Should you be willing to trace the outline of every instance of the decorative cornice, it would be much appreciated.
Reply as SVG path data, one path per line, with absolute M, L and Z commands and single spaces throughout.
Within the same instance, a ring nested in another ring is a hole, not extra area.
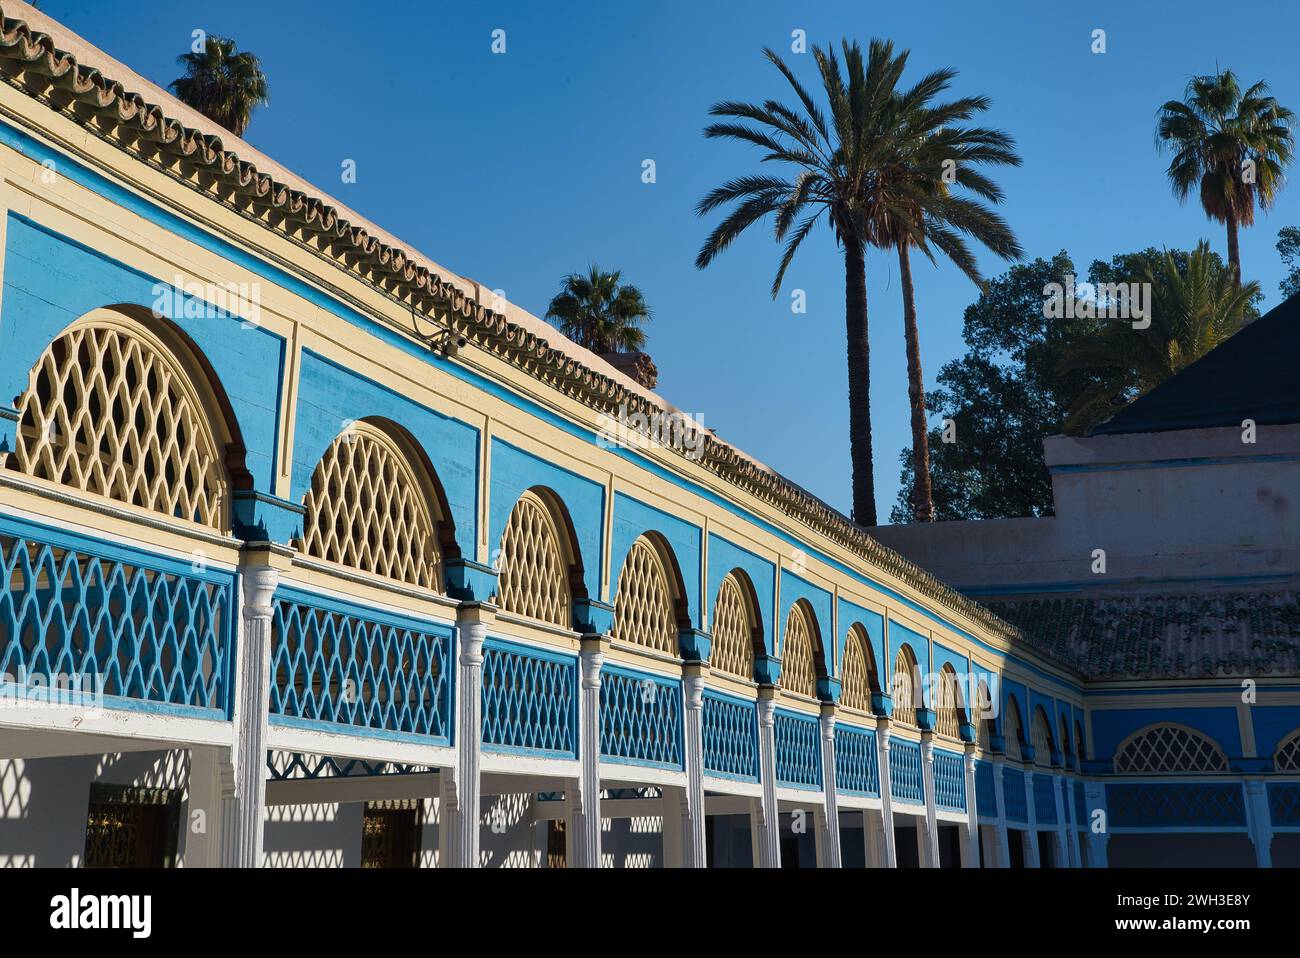
M 363 225 L 353 224 L 325 200 L 278 180 L 224 145 L 224 137 L 191 127 L 93 67 L 82 67 L 73 54 L 59 49 L 53 38 L 6 14 L 0 3 L 0 77 L 110 144 L 329 262 L 403 306 L 424 316 L 600 413 L 662 415 L 669 410 L 629 386 L 594 369 L 481 303 L 454 281 L 429 268 L 412 252 L 383 242 Z M 876 541 L 865 530 L 805 490 L 706 432 L 700 462 L 734 487 L 761 500 L 872 565 L 905 582 L 936 605 L 964 617 L 1008 643 L 1023 641 L 1021 633 L 979 604 L 954 591 L 915 564 Z

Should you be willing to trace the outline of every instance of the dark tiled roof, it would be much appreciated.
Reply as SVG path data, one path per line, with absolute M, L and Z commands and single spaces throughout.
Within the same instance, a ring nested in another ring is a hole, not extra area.
M 1057 659 L 1073 664 L 1087 679 L 1161 678 L 1196 678 L 1227 674 L 1253 677 L 1283 674 L 1300 675 L 1300 592 L 1273 592 L 1026 598 L 985 602 L 997 614 L 1020 629 L 1031 644 Z
M 1177 374 L 1139 398 L 1093 431 L 1092 435 L 1157 432 L 1181 429 L 1239 426 L 1245 418 L 1253 419 L 1259 426 L 1300 422 L 1300 377 L 1296 373 L 1296 357 L 1300 355 L 1300 294 L 1288 299 Z

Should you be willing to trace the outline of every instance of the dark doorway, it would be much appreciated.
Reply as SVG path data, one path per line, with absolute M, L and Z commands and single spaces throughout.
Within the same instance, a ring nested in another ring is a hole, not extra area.
M 753 868 L 753 841 L 750 828 L 750 818 L 747 814 L 733 815 L 706 815 L 706 838 L 707 868 Z
M 1040 868 L 1056 868 L 1061 866 L 1057 860 L 1054 838 L 1055 833 L 1047 831 L 1038 831 L 1038 841 Z
M 1008 829 L 1009 867 L 1023 869 L 1025 865 L 1024 844 L 1024 832 L 1014 829 Z
M 417 800 L 367 802 L 364 811 L 361 868 L 412 868 L 417 866 L 420 848 L 421 814 L 422 803 Z
M 939 823 L 938 828 L 938 837 L 940 868 L 961 868 L 961 848 L 963 832 L 962 828 L 957 825 Z
M 917 828 L 911 825 L 903 825 L 895 824 L 894 831 L 895 853 L 897 868 L 920 868 L 920 862 Z
M 90 788 L 83 865 L 88 868 L 175 867 L 180 810 L 180 791 L 173 789 L 139 788 L 93 783 Z

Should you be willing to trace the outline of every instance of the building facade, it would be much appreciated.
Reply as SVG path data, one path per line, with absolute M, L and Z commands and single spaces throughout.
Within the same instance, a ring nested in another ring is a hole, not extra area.
M 414 252 L 28 6 L 0 3 L 0 570 L 0 864 L 11 866 L 726 866 L 1104 866 L 1114 835 L 1162 835 L 1166 809 L 1195 839 L 1267 865 L 1278 835 L 1300 827 L 1300 699 L 1293 680 L 1261 676 L 1252 702 L 1226 703 L 1231 680 L 1154 683 L 1142 703 L 1122 708 L 1069 652 L 1043 644 L 938 579 L 515 306 Z

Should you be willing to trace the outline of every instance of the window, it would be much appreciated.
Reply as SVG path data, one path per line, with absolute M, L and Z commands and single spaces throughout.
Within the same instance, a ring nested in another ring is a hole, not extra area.
M 864 627 L 855 624 L 848 632 L 842 669 L 842 702 L 846 707 L 866 712 L 872 711 L 871 698 L 877 682 L 871 646 Z
M 615 603 L 615 622 L 613 638 L 673 656 L 677 653 L 680 629 L 676 614 L 675 592 L 665 561 L 656 547 L 645 535 L 634 542 L 627 556 L 620 576 Z
M 1275 753 L 1274 766 L 1276 771 L 1300 772 L 1300 731 L 1296 731 L 1288 738 L 1284 740 Z
M 812 698 L 816 696 L 816 683 L 818 672 L 816 660 L 817 646 L 816 626 L 803 602 L 796 602 L 792 607 L 787 619 L 782 658 L 781 685 L 789 693 Z
M 939 685 L 939 700 L 936 704 L 936 716 L 935 729 L 936 733 L 950 738 L 957 739 L 961 738 L 960 727 L 964 719 L 955 673 L 950 666 L 945 666 L 941 673 L 941 679 Z
M 410 868 L 418 866 L 422 820 L 422 801 L 411 799 L 366 802 L 363 819 L 361 868 Z
M 909 726 L 916 726 L 916 710 L 919 706 L 917 698 L 917 666 L 915 657 L 909 647 L 905 645 L 899 651 L 895 659 L 892 689 L 893 699 L 891 717 L 894 722 Z
M 755 618 L 747 590 L 736 572 L 731 572 L 722 581 L 714 608 L 711 659 L 712 670 L 749 680 L 753 678 L 755 651 Z
M 536 493 L 529 491 L 524 493 L 511 512 L 502 540 L 498 566 L 498 600 L 502 610 L 565 628 L 572 626 L 570 582 L 569 575 L 572 563 L 551 509 Z
M 1115 772 L 1120 773 L 1218 772 L 1227 770 L 1226 756 L 1213 741 L 1201 734 L 1182 726 L 1168 724 L 1151 727 L 1132 736 L 1117 749 L 1114 761 Z

